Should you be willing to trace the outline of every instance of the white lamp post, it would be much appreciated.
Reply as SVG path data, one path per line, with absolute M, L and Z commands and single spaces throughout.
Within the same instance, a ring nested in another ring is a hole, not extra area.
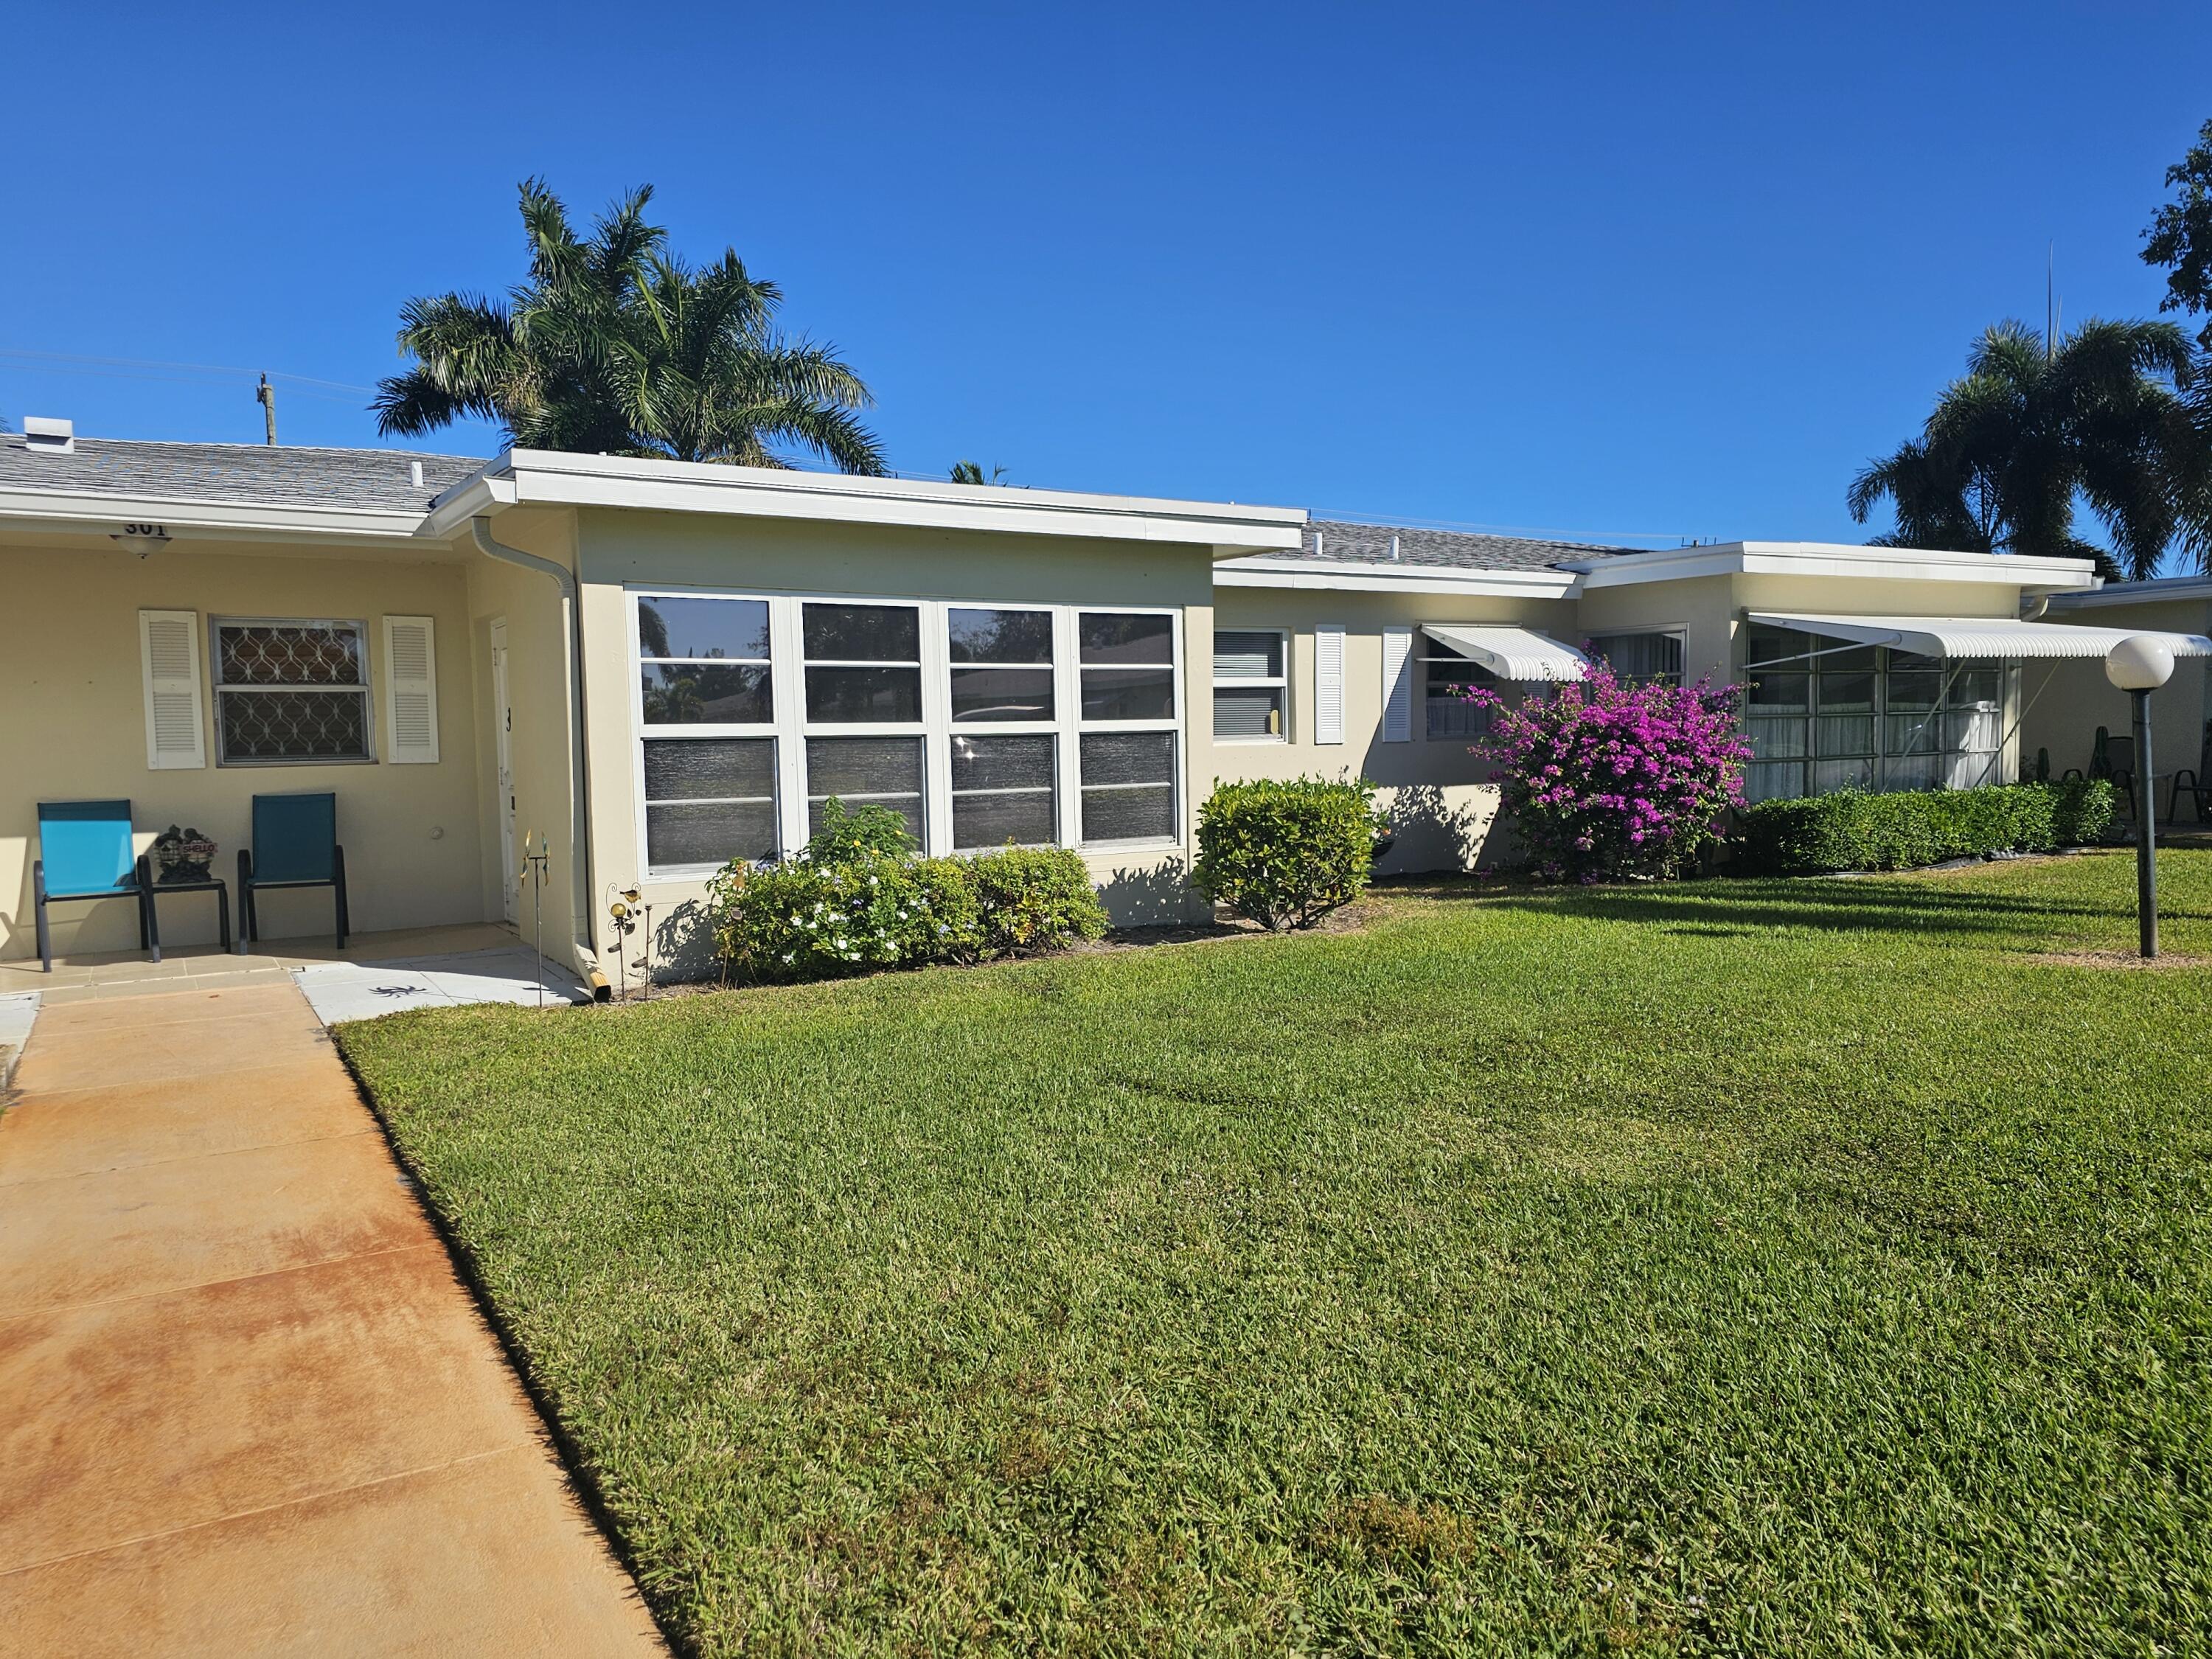
M 2153 766 L 2148 701 L 2150 692 L 2168 682 L 2175 662 L 2170 646 L 2157 638 L 2136 635 L 2120 641 L 2107 654 L 2106 667 L 2108 679 L 2118 688 L 2131 695 L 2137 781 L 2137 838 L 2139 939 L 2141 956 L 2153 959 L 2158 955 L 2154 841 L 2155 776 Z

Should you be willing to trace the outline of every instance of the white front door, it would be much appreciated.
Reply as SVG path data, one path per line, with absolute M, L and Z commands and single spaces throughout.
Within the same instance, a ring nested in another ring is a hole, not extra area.
M 490 623 L 490 650 L 499 807 L 502 908 L 505 920 L 511 923 L 518 920 L 514 828 L 516 813 L 512 757 L 512 710 L 508 692 L 507 625 L 503 617 Z

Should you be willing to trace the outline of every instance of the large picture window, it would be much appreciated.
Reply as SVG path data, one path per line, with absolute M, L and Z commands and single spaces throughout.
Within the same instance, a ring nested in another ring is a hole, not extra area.
M 732 860 L 789 856 L 817 829 L 828 799 L 898 811 L 921 848 L 937 854 L 1006 846 L 1173 842 L 1180 837 L 1180 659 L 1176 613 L 725 593 L 635 593 L 641 836 L 649 873 L 694 877 Z
M 348 763 L 373 761 L 367 630 L 362 622 L 310 619 L 217 619 L 210 623 L 219 764 L 262 765 Z
M 1884 791 L 2001 783 L 2004 708 L 2012 665 L 1996 662 L 1953 662 L 1784 629 L 1753 628 L 1749 633 L 1744 720 L 1754 755 L 1745 780 L 1750 800 L 1818 794 L 1850 787 Z

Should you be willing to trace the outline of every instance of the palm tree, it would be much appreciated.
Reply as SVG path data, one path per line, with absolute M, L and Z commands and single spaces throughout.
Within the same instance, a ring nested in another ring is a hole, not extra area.
M 831 348 L 781 335 L 772 325 L 782 293 L 774 283 L 752 277 L 733 250 L 702 269 L 665 252 L 666 231 L 645 218 L 651 187 L 636 189 L 599 218 L 588 240 L 576 236 L 564 207 L 538 179 L 519 187 L 530 258 L 529 276 L 501 301 L 458 292 L 415 298 L 404 306 L 398 343 L 415 366 L 381 382 L 374 405 L 383 434 L 421 435 L 467 415 L 498 421 L 517 447 L 780 467 L 791 464 L 780 451 L 795 447 L 849 473 L 881 474 L 885 469 L 878 441 L 855 415 L 874 401 L 866 386 Z
M 2212 550 L 2212 422 L 2203 418 L 2205 390 L 2184 332 L 2171 323 L 2088 320 L 2049 348 L 2040 333 L 2014 320 L 1986 330 L 1969 356 L 1967 374 L 1944 389 L 1919 438 L 1869 464 L 1851 483 L 1846 505 L 1859 523 L 1885 498 L 1896 507 L 1897 529 L 1875 539 L 1880 544 L 2096 558 L 2109 574 L 2150 575 L 2176 539 L 2202 562 Z M 2114 544 L 2109 553 L 2074 534 L 2077 498 L 2100 519 Z

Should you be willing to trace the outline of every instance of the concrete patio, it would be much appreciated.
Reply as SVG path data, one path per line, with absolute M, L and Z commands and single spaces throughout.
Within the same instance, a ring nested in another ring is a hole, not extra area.
M 89 964 L 37 1018 L 0 1124 L 0 1462 L 9 1472 L 9 1502 L 0 1507 L 0 1625 L 11 1650 L 59 1654 L 647 1654 L 664 1651 L 653 1623 L 570 1488 L 538 1418 L 290 971 L 327 965 L 275 957 L 210 989 L 190 957 L 128 980 L 137 993 L 114 996 Z
M 534 951 L 510 928 L 493 924 L 460 925 L 356 935 L 340 951 L 327 938 L 259 941 L 246 954 L 228 953 L 211 945 L 167 948 L 158 963 L 137 951 L 57 958 L 52 973 L 44 973 L 36 959 L 0 961 L 0 1049 L 7 1047 L 27 996 L 46 1009 L 149 995 L 203 994 L 295 981 L 325 1024 L 418 1007 L 497 1000 L 531 1006 L 542 1000 L 548 1006 L 590 1000 L 580 981 L 552 959 L 540 966 Z

